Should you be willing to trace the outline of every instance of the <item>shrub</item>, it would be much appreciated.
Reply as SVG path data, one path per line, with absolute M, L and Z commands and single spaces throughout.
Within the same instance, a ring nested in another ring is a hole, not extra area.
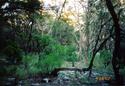
M 103 51 L 98 52 L 95 57 L 94 64 L 94 66 L 97 66 L 95 67 L 99 69 L 99 68 L 103 69 L 101 68 L 106 68 L 110 63 L 111 61 L 111 56 L 112 58 L 111 54 L 112 55 L 110 51 L 106 50 L 101 50 Z M 110 68 L 112 67 L 107 67 Z M 111 66 L 112 65 L 110 65 L 110 66 Z
M 61 67 L 61 66 L 65 60 L 73 62 L 77 60 L 76 58 L 75 51 L 74 53 L 75 49 L 73 46 L 67 45 L 62 45 L 58 42 L 57 42 L 51 37 L 47 35 L 38 35 L 34 36 L 39 42 L 41 46 L 42 50 L 40 53 L 29 53 L 22 56 L 22 60 L 21 63 L 23 64 L 20 64 L 16 71 L 16 73 L 19 77 L 23 77 L 27 75 L 35 75 L 39 73 L 51 73 L 51 71 L 52 71 L 56 68 Z
M 44 45 L 43 50 L 41 53 L 29 53 L 22 56 L 22 62 L 21 60 L 22 64 L 17 68 L 16 74 L 19 76 L 24 76 L 30 74 L 30 75 L 34 75 L 40 73 L 49 73 L 56 68 L 60 67 L 62 64 L 67 53 L 66 53 L 67 51 L 65 50 L 65 46 L 62 45 L 55 41 L 51 37 L 47 36 L 45 36 L 40 38 L 37 40 L 41 41 L 41 45 Z M 24 73 L 21 73 L 22 72 Z

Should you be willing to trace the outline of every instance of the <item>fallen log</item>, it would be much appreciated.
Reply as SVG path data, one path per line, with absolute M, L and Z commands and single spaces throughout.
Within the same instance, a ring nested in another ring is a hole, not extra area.
M 50 74 L 50 75 L 54 76 L 58 76 L 58 72 L 61 71 L 76 71 L 81 73 L 86 71 L 90 71 L 89 70 L 88 68 L 79 69 L 81 68 L 57 68 L 53 70 Z

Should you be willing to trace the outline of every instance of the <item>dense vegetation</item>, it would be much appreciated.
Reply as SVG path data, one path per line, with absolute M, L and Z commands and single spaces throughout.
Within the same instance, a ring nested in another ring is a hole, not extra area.
M 125 75 L 125 34 L 124 25 L 125 27 L 125 17 L 124 12 L 125 4 L 124 0 L 113 1 L 109 0 L 88 0 L 85 9 L 86 13 L 80 14 L 73 12 L 72 14 L 70 9 L 68 13 L 63 10 L 68 2 L 68 1 L 64 0 L 61 8 L 60 9 L 56 6 L 50 6 L 48 9 L 44 7 L 44 1 L 41 2 L 36 0 L 1 0 L 0 3 L 0 68 L 1 66 L 0 73 L 1 78 L 11 76 L 16 77 L 16 82 L 21 79 L 26 79 L 29 77 L 33 77 L 42 76 L 40 77 L 50 76 L 56 74 L 62 70 L 77 71 L 84 72 L 89 71 L 89 78 L 92 77 L 93 71 L 99 72 L 103 72 L 114 73 L 112 80 L 116 80 L 118 85 L 122 84 L 124 83 Z M 78 15 L 84 23 L 80 25 L 80 18 L 79 21 L 72 20 L 68 15 Z M 84 10 L 84 4 L 82 0 L 79 1 Z M 84 76 L 83 81 L 86 80 Z M 49 11 L 51 11 L 51 15 Z

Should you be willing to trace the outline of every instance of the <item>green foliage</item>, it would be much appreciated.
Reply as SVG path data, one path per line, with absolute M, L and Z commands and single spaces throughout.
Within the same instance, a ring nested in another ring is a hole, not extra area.
M 61 67 L 61 66 L 63 62 L 63 61 L 58 54 L 54 53 L 50 53 L 52 54 L 46 55 L 44 59 L 40 60 L 39 65 L 42 71 L 42 73 L 49 73 L 56 68 Z M 41 64 L 43 65 L 40 65 Z
M 16 73 L 19 77 L 26 77 L 30 75 L 34 75 L 40 73 L 49 73 L 56 68 L 61 67 L 61 66 L 65 60 L 66 61 L 72 62 L 77 61 L 75 50 L 73 43 L 74 40 L 72 35 L 73 29 L 74 28 L 70 26 L 65 22 L 61 20 L 57 21 L 53 20 L 52 16 L 50 16 L 49 14 L 41 15 L 37 14 L 39 13 L 30 14 L 24 11 L 23 12 L 19 12 L 20 15 L 16 17 L 12 18 L 12 20 L 10 20 L 10 24 L 13 24 L 13 27 L 9 26 L 11 29 L 12 27 L 12 33 L 9 34 L 13 35 L 6 39 L 5 40 L 7 43 L 3 50 L 2 49 L 2 54 L 3 54 L 8 58 L 18 63 L 17 60 L 18 58 L 20 61 L 20 63 L 18 65 L 14 66 L 13 64 L 7 67 L 9 67 L 10 68 L 5 67 L 5 71 L 12 73 Z M 33 20 L 38 20 L 40 25 L 45 25 L 40 27 L 40 31 L 42 32 L 39 32 L 39 30 L 31 24 L 30 26 L 29 23 L 34 22 L 38 22 Z M 50 34 L 46 34 L 50 31 L 50 27 L 52 26 L 51 30 L 52 28 L 51 37 Z M 41 27 L 46 30 L 41 30 Z M 36 5 L 39 3 L 33 3 Z M 19 20 L 18 22 L 13 20 Z M 30 11 L 35 11 L 33 10 L 32 10 Z M 33 7 L 35 10 L 34 6 Z
M 17 67 L 16 72 L 16 74 L 19 78 L 23 79 L 27 77 L 28 75 L 28 71 L 24 68 L 23 64 L 22 66 Z
M 60 67 L 62 64 L 64 60 L 65 59 L 63 59 L 65 55 L 66 57 L 66 52 L 68 51 L 65 51 L 65 47 L 61 45 L 57 42 L 53 41 L 55 40 L 50 37 L 51 36 L 46 35 L 42 36 L 44 35 L 39 36 L 41 35 L 38 35 L 34 36 L 35 38 L 36 39 L 39 41 L 41 47 L 40 48 L 44 49 L 42 50 L 44 51 L 39 54 L 27 54 L 22 57 L 22 63 L 19 67 L 18 69 L 17 67 L 17 75 L 21 76 L 25 76 L 27 73 L 33 75 L 37 74 L 38 73 L 48 73 L 55 69 L 56 68 Z M 24 72 L 22 74 L 22 71 L 26 71 Z
M 95 67 L 99 69 L 100 67 L 101 69 L 104 68 L 105 68 L 109 65 L 112 66 L 110 64 L 111 60 L 111 56 L 112 56 L 111 52 L 107 50 L 103 50 L 99 52 L 98 52 L 95 57 L 94 64 L 94 66 L 97 66 Z M 109 64 L 108 65 L 108 63 L 109 63 Z
M 42 50 L 43 51 L 37 54 L 35 53 L 29 53 L 25 55 L 23 55 L 21 63 L 22 63 L 17 69 L 16 73 L 18 76 L 22 76 L 22 77 L 26 75 L 34 75 L 40 73 L 49 73 L 56 68 L 61 67 L 61 66 L 65 60 L 70 61 L 77 61 L 76 55 L 75 52 L 75 47 L 69 45 L 65 46 L 60 44 L 59 42 L 55 41 L 55 39 L 50 36 L 46 35 L 42 35 L 39 34 L 35 35 L 32 37 L 39 42 L 39 46 Z M 24 71 L 23 73 L 21 72 Z
M 72 33 L 73 33 L 73 27 L 70 26 L 65 22 L 61 20 L 59 21 L 55 21 L 52 29 L 53 31 L 52 36 L 58 40 L 61 44 L 65 45 L 69 44 L 68 45 L 72 44 L 72 43 L 74 40 Z
M 15 72 L 17 68 L 17 66 L 15 65 L 10 65 L 6 67 L 5 67 L 8 75 L 9 74 L 15 74 Z
M 75 62 L 79 60 L 77 57 L 76 52 L 75 53 L 76 48 L 72 45 L 67 45 L 65 48 L 66 53 L 65 60 L 71 62 Z
M 28 54 L 26 56 L 25 54 L 22 58 L 22 64 L 20 65 L 19 66 L 16 71 L 16 74 L 21 78 L 26 77 L 30 74 L 36 74 L 40 71 L 38 67 L 37 67 L 39 56 L 38 55 Z
M 51 42 L 53 45 L 54 41 L 51 36 L 46 35 L 36 34 L 37 35 L 33 35 L 33 40 L 37 41 L 39 46 L 37 48 L 41 49 L 39 50 L 41 51 L 45 52 L 43 51 L 47 52 L 46 51 L 44 51 L 48 49 L 46 47 L 50 45 Z
M 28 54 L 29 55 L 25 55 L 22 60 L 22 64 L 18 67 L 16 73 L 20 78 L 26 76 L 31 75 L 35 75 L 39 73 L 48 73 L 55 69 L 56 68 L 61 66 L 62 62 L 63 61 L 59 58 L 60 57 L 55 55 L 57 54 L 53 55 L 55 54 L 51 54 L 44 56 L 44 59 L 43 57 L 38 55 Z
M 124 76 L 122 77 L 125 77 L 125 67 L 124 67 L 120 69 L 120 74 Z

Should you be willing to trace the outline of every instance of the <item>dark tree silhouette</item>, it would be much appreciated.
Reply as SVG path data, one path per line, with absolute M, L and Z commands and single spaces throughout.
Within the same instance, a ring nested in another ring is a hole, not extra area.
M 112 3 L 111 0 L 106 0 L 106 4 L 109 11 L 112 17 L 114 23 L 115 29 L 115 41 L 113 54 L 112 63 L 115 76 L 117 83 L 118 84 L 122 84 L 123 82 L 122 78 L 119 72 L 120 65 L 119 60 L 121 59 L 120 50 L 120 40 L 121 42 L 120 38 L 120 34 L 121 28 L 120 29 L 119 19 L 115 11 Z

